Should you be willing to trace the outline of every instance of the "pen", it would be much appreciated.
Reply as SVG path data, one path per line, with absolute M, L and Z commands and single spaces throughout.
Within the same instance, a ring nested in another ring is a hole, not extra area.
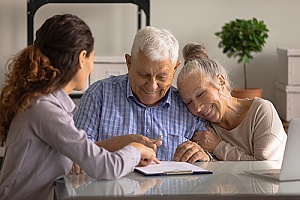
M 154 144 L 156 144 L 160 139 L 161 141 L 162 135 L 159 135 L 155 141 Z

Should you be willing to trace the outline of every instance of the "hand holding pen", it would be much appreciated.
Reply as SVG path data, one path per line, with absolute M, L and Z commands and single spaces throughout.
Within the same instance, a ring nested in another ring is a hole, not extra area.
M 163 135 L 159 135 L 155 141 L 154 142 L 155 145 L 157 146 L 161 146 L 162 144 L 162 140 L 161 142 L 162 136 Z
M 162 140 L 161 142 L 162 136 L 163 135 L 159 135 L 156 139 L 157 140 L 152 140 L 154 145 L 154 148 L 153 148 L 156 153 L 156 148 L 162 145 Z
M 160 146 L 162 144 L 158 145 L 158 144 L 162 142 L 161 141 L 162 135 L 159 135 L 155 141 L 154 144 Z

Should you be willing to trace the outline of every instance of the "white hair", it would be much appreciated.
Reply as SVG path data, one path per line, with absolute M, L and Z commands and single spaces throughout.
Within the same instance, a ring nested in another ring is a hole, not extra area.
M 160 61 L 168 59 L 171 59 L 172 63 L 175 65 L 177 61 L 178 58 L 179 44 L 177 40 L 172 33 L 171 34 L 168 30 L 155 28 L 150 26 L 146 26 L 138 31 L 134 39 L 134 40 L 131 51 L 131 56 L 133 57 L 137 56 L 137 55 L 139 51 L 143 51 L 146 57 L 153 61 Z

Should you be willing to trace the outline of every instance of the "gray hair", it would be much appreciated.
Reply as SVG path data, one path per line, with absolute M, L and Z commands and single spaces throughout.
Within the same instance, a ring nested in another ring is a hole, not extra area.
M 188 76 L 192 74 L 200 74 L 199 79 L 201 79 L 204 81 L 209 81 L 214 84 L 217 85 L 218 79 L 218 75 L 222 75 L 224 77 L 226 86 L 229 92 L 231 91 L 231 87 L 227 72 L 224 67 L 217 62 L 209 58 L 208 54 L 205 49 L 203 45 L 200 45 L 196 43 L 189 43 L 183 47 L 183 55 L 185 60 L 185 64 L 178 75 L 177 82 L 177 87 L 180 83 L 180 82 Z
M 137 55 L 140 50 L 144 53 L 146 57 L 153 61 L 161 61 L 167 59 L 171 59 L 173 64 L 175 65 L 177 61 L 178 58 L 179 44 L 176 38 L 168 30 L 155 28 L 150 26 L 148 26 L 139 30 L 136 35 L 134 39 L 133 45 L 131 51 L 131 56 L 133 57 L 137 56 Z
M 208 59 L 209 57 L 209 56 L 204 46 L 200 44 L 194 42 L 190 42 L 183 47 L 182 51 L 183 57 L 185 61 L 185 63 L 188 62 L 189 59 L 193 59 L 197 58 L 202 59 Z

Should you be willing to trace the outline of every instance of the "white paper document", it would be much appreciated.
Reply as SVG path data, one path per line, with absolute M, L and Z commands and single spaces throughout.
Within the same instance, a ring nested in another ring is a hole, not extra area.
M 186 162 L 166 161 L 160 161 L 160 164 L 152 163 L 150 165 L 141 167 L 136 167 L 135 170 L 136 171 L 146 176 L 150 176 L 169 175 L 177 175 L 196 174 L 212 174 L 212 172 L 208 170 L 206 170 L 200 167 Z

